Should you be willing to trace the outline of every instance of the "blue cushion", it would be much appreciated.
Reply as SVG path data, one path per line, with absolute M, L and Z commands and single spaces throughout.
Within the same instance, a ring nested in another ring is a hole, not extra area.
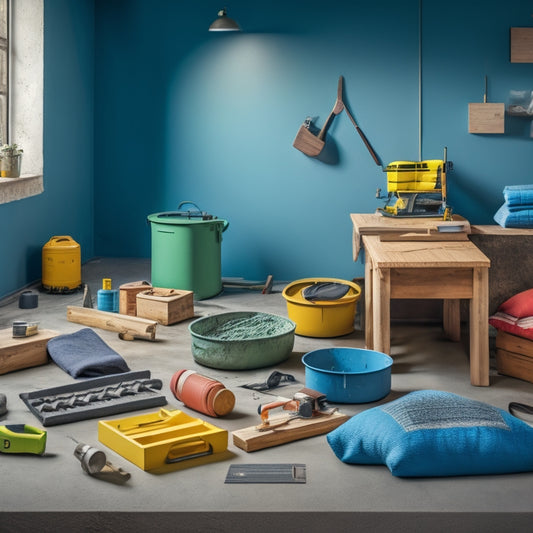
M 410 393 L 400 399 L 367 410 L 355 416 L 328 434 L 327 440 L 337 457 L 344 462 L 356 464 L 385 464 L 396 477 L 421 477 L 508 473 L 533 471 L 533 427 L 503 410 L 482 402 L 471 400 L 448 392 L 424 390 Z

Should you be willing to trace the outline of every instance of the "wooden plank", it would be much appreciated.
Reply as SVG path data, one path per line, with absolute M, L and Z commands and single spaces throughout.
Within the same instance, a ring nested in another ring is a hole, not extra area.
M 432 229 L 436 230 L 438 226 L 455 226 L 460 225 L 466 233 L 470 233 L 470 222 L 460 215 L 453 215 L 451 221 L 447 221 L 437 218 L 427 217 L 429 218 L 417 217 L 413 218 L 403 217 L 387 217 L 377 213 L 367 214 L 357 214 L 350 215 L 354 227 L 360 235 L 374 235 L 389 232 L 401 233 L 412 232 L 427 232 Z
M 138 317 L 134 317 L 95 309 L 73 306 L 67 306 L 67 319 L 71 322 L 79 323 L 87 326 L 100 328 L 106 330 L 118 332 L 121 339 L 126 340 L 132 340 L 135 338 L 141 338 L 151 340 L 155 339 L 157 322 Z
M 55 331 L 45 329 L 39 330 L 37 334 L 29 337 L 15 338 L 12 337 L 12 328 L 0 330 L 0 374 L 4 374 L 16 370 L 42 365 L 48 363 L 47 343 L 52 338 L 60 334 Z
M 233 444 L 247 452 L 251 452 L 322 434 L 328 433 L 349 419 L 349 416 L 338 412 L 328 415 L 319 415 L 310 419 L 294 419 L 284 426 L 280 426 L 274 429 L 263 431 L 257 430 L 257 425 L 245 428 L 232 432 L 233 438 Z
M 524 235 L 529 236 L 533 236 L 533 229 L 527 228 L 505 228 L 499 225 L 471 225 L 471 233 L 475 235 L 479 234 L 482 235 L 512 236 L 520 236 Z

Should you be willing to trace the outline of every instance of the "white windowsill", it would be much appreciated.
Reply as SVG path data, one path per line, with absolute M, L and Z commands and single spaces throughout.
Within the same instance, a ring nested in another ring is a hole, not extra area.
M 43 184 L 43 175 L 24 174 L 17 178 L 0 178 L 0 204 L 11 202 L 42 193 L 44 189 Z

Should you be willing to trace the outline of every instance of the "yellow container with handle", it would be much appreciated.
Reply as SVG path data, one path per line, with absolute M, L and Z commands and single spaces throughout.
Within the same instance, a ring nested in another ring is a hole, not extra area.
M 43 289 L 52 292 L 57 292 L 62 293 L 74 291 L 81 287 L 81 249 L 79 244 L 70 236 L 66 235 L 54 236 L 42 247 L 42 283 Z

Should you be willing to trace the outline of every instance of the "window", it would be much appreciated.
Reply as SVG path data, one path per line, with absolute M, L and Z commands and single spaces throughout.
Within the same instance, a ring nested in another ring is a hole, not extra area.
M 9 42 L 9 67 L 7 89 L 9 93 L 9 106 L 6 105 L 8 139 L 1 138 L 2 142 L 16 143 L 24 149 L 21 178 L 0 178 L 0 204 L 10 202 L 43 193 L 43 84 L 44 20 L 44 0 L 0 0 L 3 13 L 7 13 L 7 27 Z
M 9 49 L 8 0 L 0 0 L 0 143 L 8 143 L 8 114 L 9 104 L 8 100 L 9 94 Z

